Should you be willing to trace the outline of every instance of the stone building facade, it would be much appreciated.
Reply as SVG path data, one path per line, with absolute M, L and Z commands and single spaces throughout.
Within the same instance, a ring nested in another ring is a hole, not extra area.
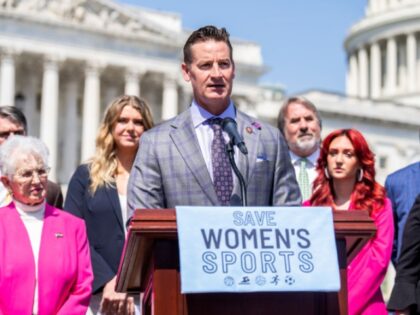
M 324 120 L 323 136 L 338 128 L 356 128 L 363 132 L 376 155 L 377 179 L 383 183 L 388 174 L 420 159 L 420 0 L 368 0 L 366 3 L 365 16 L 351 27 L 344 42 L 344 46 L 347 56 L 348 70 L 346 76 L 346 94 L 324 91 L 312 90 L 302 93 L 317 105 Z
M 180 68 L 183 44 L 190 32 L 182 28 L 180 17 L 176 14 L 157 12 L 147 9 L 123 5 L 107 0 L 0 0 L 0 105 L 16 105 L 22 109 L 28 118 L 30 134 L 41 138 L 49 146 L 52 170 L 51 177 L 65 184 L 78 164 L 90 158 L 94 152 L 96 132 L 105 107 L 115 97 L 123 93 L 143 96 L 151 105 L 154 117 L 157 122 L 173 117 L 188 106 L 191 100 L 191 89 L 182 79 Z M 261 104 L 282 93 L 281 89 L 267 89 L 258 85 L 258 79 L 266 70 L 262 58 L 260 45 L 240 40 L 233 40 L 237 73 L 233 98 L 240 107 L 249 112 L 262 117 L 271 115 L 272 110 Z
M 110 0 L 0 0 L 0 105 L 17 105 L 27 115 L 30 134 L 41 138 L 50 147 L 52 178 L 65 185 L 78 164 L 90 158 L 94 152 L 96 134 L 104 109 L 113 98 L 123 93 L 138 95 L 146 99 L 150 105 L 156 122 L 169 119 L 189 106 L 192 96 L 190 87 L 182 78 L 180 68 L 183 45 L 190 32 L 182 27 L 180 15 L 120 4 Z M 345 42 L 345 48 L 348 56 L 347 95 L 328 91 L 311 90 L 301 93 L 315 103 L 324 119 L 323 135 L 336 128 L 355 127 L 362 131 L 377 154 L 378 178 L 382 183 L 387 174 L 420 158 L 419 130 L 420 110 L 420 0 L 369 0 L 366 7 L 366 16 L 351 28 Z M 275 124 L 277 114 L 284 97 L 284 89 L 279 85 L 264 86 L 259 83 L 261 76 L 268 70 L 264 63 L 259 44 L 233 38 L 236 75 L 232 99 L 238 107 L 251 115 Z

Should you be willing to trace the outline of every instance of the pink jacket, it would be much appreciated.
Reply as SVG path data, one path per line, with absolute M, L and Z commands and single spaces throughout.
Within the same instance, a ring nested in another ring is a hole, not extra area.
M 55 208 L 47 204 L 46 208 L 41 240 L 38 265 L 38 315 L 67 314 L 85 314 L 90 300 L 93 277 L 91 266 L 89 249 L 84 221 L 70 214 Z M 0 209 L 0 314 L 4 315 L 15 314 L 32 314 L 35 285 L 35 264 L 29 237 L 25 227 L 13 203 Z
M 386 198 L 384 208 L 377 212 L 372 217 L 377 228 L 377 233 L 361 250 L 349 265 L 347 269 L 348 305 L 348 315 L 388 315 L 381 291 L 380 286 L 384 279 L 390 261 L 392 250 L 394 230 L 392 207 L 390 200 Z M 304 206 L 310 205 L 309 201 L 305 201 Z

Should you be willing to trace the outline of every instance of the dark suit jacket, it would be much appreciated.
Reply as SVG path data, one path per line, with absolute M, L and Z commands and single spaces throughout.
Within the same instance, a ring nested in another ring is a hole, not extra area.
M 58 184 L 54 183 L 55 182 L 48 181 L 47 186 L 47 195 L 46 200 L 48 204 L 53 206 L 56 208 L 62 209 L 63 207 L 63 197 L 62 193 L 61 188 Z
M 93 291 L 94 293 L 101 290 L 105 284 L 109 281 L 116 275 L 125 240 L 125 234 L 118 194 L 115 187 L 99 187 L 93 196 L 89 191 L 90 179 L 88 168 L 85 164 L 78 167 L 70 181 L 65 202 L 64 210 L 69 212 L 85 220 L 89 242 L 94 276 Z
M 403 230 L 410 210 L 416 197 L 420 192 L 420 162 L 417 162 L 395 172 L 389 175 L 386 180 L 385 185 L 388 197 L 392 202 L 392 206 L 394 214 L 394 219 L 395 229 L 393 251 L 392 256 L 392 260 L 395 266 L 400 253 L 402 240 Z
M 410 306 L 416 314 L 420 314 L 420 193 L 416 199 L 414 204 L 408 216 L 407 223 L 404 229 L 401 251 L 397 266 L 397 272 L 395 280 L 395 284 L 387 307 L 392 310 L 402 310 Z

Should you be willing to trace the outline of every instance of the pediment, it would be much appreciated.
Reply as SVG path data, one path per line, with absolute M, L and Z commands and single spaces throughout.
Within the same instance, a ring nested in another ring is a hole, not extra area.
M 76 27 L 85 27 L 103 32 L 107 32 L 118 35 L 146 37 L 165 40 L 177 38 L 179 35 L 177 31 L 164 23 L 159 23 L 147 17 L 147 15 L 141 14 L 141 8 L 137 8 L 125 6 L 110 0 L 0 0 L 0 10 L 12 14 L 14 13 L 20 16 L 27 16 L 34 20 L 46 21 L 50 23 L 63 23 L 72 25 Z

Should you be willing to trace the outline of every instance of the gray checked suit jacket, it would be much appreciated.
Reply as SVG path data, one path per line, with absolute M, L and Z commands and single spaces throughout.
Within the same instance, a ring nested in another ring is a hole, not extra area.
M 186 110 L 178 116 L 155 127 L 142 135 L 139 148 L 130 176 L 128 187 L 128 206 L 131 213 L 136 209 L 159 209 L 185 205 L 215 206 L 219 204 L 211 178 L 202 155 L 193 125 L 190 110 Z M 248 170 L 245 156 L 239 153 L 235 160 L 248 185 L 247 190 L 249 206 L 292 206 L 301 204 L 301 196 L 285 141 L 278 129 L 260 122 L 237 110 L 237 118 L 238 130 L 243 137 L 248 150 Z M 231 205 L 240 205 L 240 186 L 234 175 L 234 185 L 231 201 Z

